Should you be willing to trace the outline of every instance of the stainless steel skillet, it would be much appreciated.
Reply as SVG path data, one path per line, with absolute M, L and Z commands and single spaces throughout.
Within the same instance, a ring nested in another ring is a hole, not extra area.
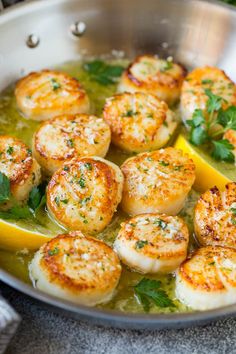
M 214 1 L 174 0 L 44 0 L 18 5 L 12 9 L 4 11 L 0 16 L 0 90 L 23 74 L 33 70 L 53 66 L 64 61 L 76 59 L 82 54 L 96 55 L 120 51 L 124 51 L 127 57 L 131 57 L 139 53 L 151 52 L 160 54 L 164 56 L 173 55 L 179 61 L 190 67 L 207 64 L 221 66 L 236 82 L 236 12 L 231 6 L 224 6 Z M 158 315 L 135 315 L 125 314 L 79 306 L 57 299 L 35 290 L 4 271 L 0 269 L 0 279 L 14 288 L 51 306 L 56 310 L 77 318 L 86 318 L 96 323 L 128 328 L 152 329 L 157 328 L 176 328 L 205 323 L 223 316 L 236 315 L 236 306 L 231 306 L 211 311 L 182 314 Z

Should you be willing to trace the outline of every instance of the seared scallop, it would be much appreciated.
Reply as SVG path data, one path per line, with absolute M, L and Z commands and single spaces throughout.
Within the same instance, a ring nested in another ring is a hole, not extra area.
M 40 167 L 37 162 L 32 156 L 31 150 L 21 141 L 14 137 L 3 135 L 5 136 L 0 136 L 0 172 L 8 177 L 10 182 L 10 190 L 12 195 L 16 201 L 21 202 L 25 202 L 28 198 L 30 192 L 32 188 L 40 183 L 41 177 Z
M 101 118 L 97 118 L 96 116 L 84 114 L 78 114 L 76 115 L 63 115 L 42 123 L 34 135 L 33 144 L 33 154 L 48 175 L 53 174 L 65 162 L 70 160 L 74 157 L 92 156 L 94 155 L 104 157 L 106 154 L 110 144 L 111 136 L 110 129 L 107 123 Z
M 208 246 L 197 250 L 192 256 L 191 258 L 182 263 L 176 275 L 176 296 L 181 302 L 195 310 L 207 310 L 236 303 L 236 250 L 230 248 L 220 247 L 214 247 Z
M 178 101 L 182 84 L 187 72 L 185 68 L 179 64 L 173 62 L 171 58 L 165 60 L 152 55 L 144 55 L 136 58 L 123 73 L 118 89 L 119 92 L 131 92 L 142 91 L 156 95 L 160 99 L 165 101 L 171 105 Z
M 86 158 L 76 159 L 63 165 L 63 167 L 56 171 L 49 182 L 47 190 L 47 206 L 50 213 L 59 223 L 66 228 L 74 230 L 80 230 L 89 233 L 94 233 L 102 231 L 109 223 L 121 199 L 123 184 L 123 176 L 118 166 L 101 158 L 95 157 L 90 157 Z
M 129 220 L 121 224 L 121 228 L 114 244 L 114 248 L 123 262 L 131 268 L 142 273 L 168 273 L 174 271 L 185 259 L 187 255 L 187 249 L 189 237 L 188 229 L 184 221 L 180 218 L 176 216 L 169 216 L 158 214 L 143 214 L 132 218 Z
M 202 194 L 195 207 L 194 226 L 195 233 L 199 242 L 203 245 L 218 245 L 236 248 L 236 182 L 226 184 L 224 192 L 221 192 L 216 186 Z
M 235 157 L 235 165 L 236 163 L 236 130 L 229 129 L 224 135 L 224 139 L 226 139 L 233 145 L 234 149 L 233 151 L 232 151 Z
M 41 247 L 36 253 L 29 267 L 31 280 L 36 288 L 52 295 L 80 304 L 91 306 L 109 301 L 112 297 L 119 280 L 121 272 L 121 266 L 118 258 L 115 252 L 103 242 L 91 237 L 85 236 L 79 231 L 57 236 Z
M 89 100 L 85 91 L 77 80 L 64 73 L 55 71 L 43 70 L 43 71 L 31 73 L 19 80 L 16 85 L 15 92 L 16 100 L 18 107 L 25 117 L 34 120 L 47 120 L 60 115 L 67 114 L 87 113 L 89 109 Z
M 181 98 L 181 114 L 184 121 L 191 119 L 195 109 L 201 109 L 206 112 L 207 106 L 208 97 L 205 92 L 206 89 L 208 89 L 214 94 L 223 98 L 224 100 L 222 104 L 223 109 L 225 109 L 229 106 L 236 105 L 236 86 L 230 78 L 226 75 L 224 71 L 218 68 L 214 67 L 210 67 L 205 67 L 195 69 L 186 77 L 182 87 Z
M 118 94 L 108 99 L 104 108 L 103 115 L 104 118 L 110 126 L 112 133 L 112 142 L 123 150 L 130 152 L 140 152 L 158 149 L 167 143 L 174 131 L 177 125 L 174 113 L 170 110 L 165 102 L 161 101 L 154 95 L 140 92 L 128 93 Z
M 192 160 L 180 150 L 170 147 L 155 151 L 142 153 L 125 161 L 121 168 L 125 178 L 122 201 L 122 207 L 128 214 L 133 215 L 156 212 L 171 215 L 176 215 L 182 208 L 186 198 L 195 180 L 195 166 Z

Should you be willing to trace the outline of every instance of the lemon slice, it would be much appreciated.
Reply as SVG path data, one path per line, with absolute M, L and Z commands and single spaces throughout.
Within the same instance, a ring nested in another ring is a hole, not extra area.
M 194 186 L 193 186 L 196 191 L 203 192 L 212 187 L 217 186 L 220 190 L 224 189 L 226 183 L 236 180 L 236 167 L 232 164 L 221 162 L 217 162 L 213 160 L 210 156 L 203 152 L 199 149 L 190 144 L 184 135 L 180 134 L 177 139 L 174 145 L 177 148 L 182 150 L 190 156 L 194 162 L 196 166 L 196 178 Z
M 41 233 L 32 231 L 21 227 L 16 224 L 0 219 L 0 248 L 10 250 L 19 250 L 23 249 L 34 250 L 38 249 L 41 245 L 49 240 L 53 235 L 45 235 Z

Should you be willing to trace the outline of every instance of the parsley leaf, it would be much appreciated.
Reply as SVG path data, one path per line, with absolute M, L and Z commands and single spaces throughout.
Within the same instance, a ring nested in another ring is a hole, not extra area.
M 159 281 L 146 278 L 143 278 L 134 288 L 135 293 L 143 307 L 147 313 L 150 309 L 151 304 L 153 303 L 157 306 L 162 308 L 169 307 L 175 307 L 174 303 L 173 302 L 168 296 L 166 292 L 162 289 L 161 288 L 161 282 Z
M 207 102 L 207 109 L 208 113 L 211 113 L 215 111 L 219 111 L 221 107 L 224 100 L 223 98 L 212 93 L 212 91 L 208 89 L 205 89 L 205 93 L 208 97 L 209 98 Z
M 59 253 L 59 249 L 60 248 L 56 247 L 53 249 L 48 251 L 48 255 L 51 256 L 57 255 Z
M 190 131 L 190 142 L 195 145 L 200 145 L 204 144 L 207 140 L 208 136 L 206 131 L 204 127 L 200 126 L 198 126 Z
M 235 158 L 232 151 L 234 148 L 232 144 L 227 140 L 222 138 L 224 133 L 229 129 L 236 130 L 236 106 L 231 106 L 224 110 L 222 108 L 222 102 L 228 102 L 221 97 L 214 94 L 208 89 L 206 89 L 205 92 L 208 97 L 206 105 L 209 116 L 205 117 L 203 110 L 197 108 L 194 112 L 191 120 L 187 120 L 186 124 L 190 127 L 189 140 L 192 144 L 198 146 L 207 143 L 206 147 L 212 151 L 212 157 L 217 160 L 229 162 L 234 162 Z
M 114 84 L 117 80 L 117 79 L 122 73 L 124 69 L 122 66 L 118 65 L 111 65 L 104 62 L 100 60 L 95 60 L 84 64 L 83 69 L 89 73 L 91 79 L 97 82 L 102 85 L 106 86 L 107 85 Z
M 190 132 L 190 142 L 195 145 L 200 145 L 206 142 L 208 138 L 208 136 L 206 128 L 206 121 L 204 117 L 203 112 L 201 109 L 196 109 L 194 112 L 191 120 L 186 120 L 188 121 L 186 123 L 191 127 Z
M 29 206 L 14 205 L 10 210 L 6 211 L 0 211 L 0 218 L 5 219 L 15 219 L 13 220 L 26 219 L 32 217 L 32 215 L 28 207 Z
M 217 119 L 217 123 L 221 124 L 224 128 L 236 130 L 236 106 L 232 106 L 225 110 L 223 110 L 221 109 L 218 115 Z
M 227 139 L 221 139 L 223 140 L 213 141 L 212 142 L 214 147 L 212 152 L 212 156 L 217 160 L 220 160 L 228 162 L 234 162 L 234 155 L 231 151 L 235 148 L 234 147 Z
M 54 91 L 59 90 L 57 89 L 61 88 L 61 84 L 54 78 L 52 78 L 51 81 L 52 86 L 53 90 Z
M 10 198 L 10 181 L 8 177 L 4 174 L 0 172 L 0 203 L 3 203 L 9 200 Z
M 36 187 L 33 187 L 29 195 L 28 205 L 34 212 L 38 211 L 40 207 L 41 207 L 46 203 L 45 188 L 46 187 L 45 184 L 42 184 Z
M 166 60 L 164 63 L 164 64 L 160 70 L 162 72 L 168 71 L 169 70 L 173 68 L 173 62 L 170 60 Z
M 146 245 L 148 244 L 148 241 L 146 240 L 140 240 L 136 242 L 135 245 L 135 249 L 141 249 Z

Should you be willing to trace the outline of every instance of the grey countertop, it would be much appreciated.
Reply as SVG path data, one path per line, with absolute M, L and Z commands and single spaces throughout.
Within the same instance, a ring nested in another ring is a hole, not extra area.
M 236 319 L 230 318 L 202 327 L 198 327 L 179 330 L 167 330 L 147 332 L 139 331 L 122 330 L 109 328 L 109 329 L 70 319 L 54 313 L 41 307 L 39 303 L 15 291 L 9 287 L 4 285 L 0 281 L 0 288 L 3 295 L 18 312 L 22 316 L 22 321 L 15 336 L 9 346 L 6 354 L 107 354 L 150 354 L 154 353 L 163 354 L 183 354 L 188 353 L 195 354 L 215 354 L 236 353 Z

